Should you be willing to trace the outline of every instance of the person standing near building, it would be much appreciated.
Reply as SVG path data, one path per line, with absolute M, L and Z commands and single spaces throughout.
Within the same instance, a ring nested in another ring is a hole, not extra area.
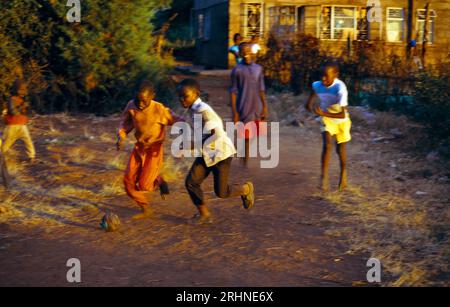
M 239 47 L 242 42 L 242 36 L 238 33 L 236 33 L 233 38 L 234 44 L 234 45 L 229 48 L 229 52 L 234 56 L 236 61 L 236 65 L 241 64 L 243 59 L 242 58 L 240 55 L 239 48 Z

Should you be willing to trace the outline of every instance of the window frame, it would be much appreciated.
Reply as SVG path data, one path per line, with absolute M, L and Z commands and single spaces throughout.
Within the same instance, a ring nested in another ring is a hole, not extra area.
M 241 32 L 243 37 L 248 39 L 249 38 L 254 34 L 249 33 L 248 18 L 248 11 L 247 7 L 250 5 L 259 5 L 260 7 L 260 21 L 259 32 L 258 36 L 261 37 L 264 35 L 265 25 L 265 6 L 264 2 L 258 1 L 254 1 L 250 2 L 251 1 L 247 2 L 241 3 L 240 11 L 241 23 Z
M 432 39 L 427 39 L 427 44 L 431 45 L 434 44 L 435 38 L 435 31 L 436 19 L 437 15 L 435 10 L 434 9 L 430 9 L 429 11 L 430 15 L 430 21 L 432 25 L 430 28 L 429 34 L 431 38 Z M 416 33 L 419 34 L 422 32 L 426 32 L 424 28 L 423 31 L 420 31 L 419 23 L 423 23 L 423 28 L 425 25 L 425 21 L 427 20 L 419 20 L 420 14 L 420 12 L 426 13 L 426 9 L 417 9 L 416 12 L 417 15 L 416 20 Z M 423 38 L 424 33 L 420 35 L 421 39 L 418 38 L 420 37 L 416 37 L 416 40 L 417 44 L 423 44 Z
M 406 21 L 405 16 L 406 11 L 405 8 L 399 7 L 387 7 L 386 10 L 386 27 L 385 25 L 386 33 L 386 37 L 385 35 L 386 42 L 391 43 L 404 43 L 405 41 L 405 31 Z M 402 21 L 401 34 L 401 39 L 396 41 L 390 41 L 389 38 L 389 33 L 388 29 L 389 21 Z M 402 10 L 403 17 L 401 19 L 399 18 L 390 18 L 389 15 L 390 10 Z
M 353 35 L 352 40 L 357 40 L 358 36 L 358 17 L 357 15 L 361 7 L 354 5 L 321 5 L 320 17 L 319 22 L 319 39 L 324 41 L 328 40 L 335 41 L 346 41 L 348 37 L 340 38 L 335 38 L 335 18 L 336 20 L 335 11 L 335 7 L 349 8 L 353 8 Z M 323 11 L 323 7 L 331 7 L 330 22 L 330 38 L 322 38 L 322 33 Z M 346 18 L 350 19 L 350 17 L 342 17 Z M 350 29 L 349 27 L 344 29 Z
M 294 22 L 292 26 L 293 32 L 291 33 L 296 33 L 298 30 L 298 17 L 299 19 L 298 12 L 298 8 L 303 6 L 299 6 L 294 4 L 291 5 L 287 4 L 282 4 L 278 5 L 275 5 L 268 7 L 268 20 L 269 32 L 272 32 L 272 27 L 276 25 L 272 22 L 274 18 L 278 18 L 278 26 L 280 27 L 284 27 L 279 24 L 279 23 L 281 15 L 280 14 L 272 16 L 272 10 L 276 8 L 280 9 L 285 8 L 292 9 L 294 10 L 294 14 L 287 14 L 287 16 L 293 16 L 294 18 Z

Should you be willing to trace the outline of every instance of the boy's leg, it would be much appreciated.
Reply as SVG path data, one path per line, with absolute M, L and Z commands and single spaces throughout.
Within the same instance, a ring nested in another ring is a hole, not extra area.
M 340 172 L 340 179 L 339 188 L 341 191 L 346 189 L 347 187 L 347 168 L 346 170 L 347 154 L 346 148 L 347 143 L 340 143 L 342 144 L 337 144 L 337 152 L 339 156 L 340 162 L 340 167 L 341 171 Z
M 25 125 L 23 125 L 20 130 L 21 130 L 21 133 L 20 137 L 23 142 L 24 142 L 26 149 L 28 158 L 31 160 L 33 160 L 34 159 L 36 154 L 34 145 L 30 135 L 28 127 Z
M 214 178 L 214 185 L 215 193 L 218 197 L 223 199 L 237 197 L 241 196 L 243 200 L 243 204 L 246 209 L 250 209 L 254 205 L 253 184 L 251 183 L 247 183 L 239 187 L 234 187 L 229 184 L 229 175 L 232 161 L 232 157 L 220 162 L 212 167 Z
M 125 173 L 124 180 L 125 189 L 129 197 L 133 199 L 142 209 L 142 213 L 134 216 L 133 219 L 139 219 L 146 218 L 151 216 L 151 211 L 149 205 L 148 192 L 142 191 L 137 187 L 142 167 L 142 158 L 139 153 L 136 147 L 132 153 Z
M 7 125 L 4 130 L 3 135 L 3 143 L 1 148 L 2 152 L 2 153 L 6 153 L 10 148 L 17 140 L 19 136 L 18 131 L 18 126 L 16 125 Z
M 246 167 L 248 167 L 248 165 L 250 154 L 250 140 L 249 138 L 245 138 L 245 155 L 242 161 L 243 161 L 243 165 Z
M 160 171 L 163 163 L 163 159 L 164 153 L 162 144 L 160 145 L 156 145 L 151 148 L 146 150 L 145 159 L 139 178 L 139 190 L 151 192 L 158 188 L 160 189 L 161 197 L 165 200 L 165 196 L 169 194 L 169 190 L 168 185 L 160 175 Z
M 187 176 L 185 183 L 186 188 L 192 201 L 197 208 L 199 212 L 202 217 L 209 217 L 210 215 L 209 211 L 206 207 L 204 200 L 204 195 L 201 186 L 202 182 L 207 178 L 211 171 L 206 165 L 203 158 L 199 157 L 194 162 Z
M 141 171 L 138 178 L 139 184 L 139 191 L 145 191 L 150 192 L 155 190 L 164 182 L 160 176 L 159 176 L 163 161 L 163 145 L 157 145 L 150 149 L 146 149 L 143 158 L 143 162 Z
M 329 187 L 329 165 L 331 156 L 332 142 L 332 138 L 329 132 L 323 132 L 323 148 L 321 160 L 321 189 L 324 191 L 328 191 Z
M 9 188 L 11 179 L 8 171 L 7 168 L 6 162 L 4 158 L 3 154 L 0 153 L 0 171 L 3 181 L 4 186 L 8 189 Z
M 231 157 L 227 159 L 222 161 L 215 165 L 212 169 L 214 177 L 214 187 L 215 193 L 218 197 L 223 199 L 241 196 L 245 195 L 249 192 L 246 186 L 242 186 L 237 188 L 229 185 L 229 174 L 232 161 Z

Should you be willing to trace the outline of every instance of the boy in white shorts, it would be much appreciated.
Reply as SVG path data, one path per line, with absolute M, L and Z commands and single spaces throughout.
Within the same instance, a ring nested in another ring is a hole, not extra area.
M 314 112 L 321 117 L 322 123 L 323 144 L 322 163 L 321 186 L 322 190 L 328 191 L 329 187 L 329 177 L 328 172 L 332 146 L 332 138 L 336 136 L 337 146 L 337 152 L 339 156 L 341 169 L 340 178 L 339 189 L 344 190 L 347 186 L 347 172 L 346 165 L 347 161 L 346 144 L 351 141 L 351 134 L 350 132 L 352 123 L 348 111 L 348 91 L 344 82 L 338 79 L 339 75 L 339 69 L 337 65 L 333 64 L 329 64 L 324 67 L 323 72 L 322 81 L 313 82 L 313 91 L 305 107 L 311 112 Z M 313 104 L 317 97 L 321 103 L 313 109 Z

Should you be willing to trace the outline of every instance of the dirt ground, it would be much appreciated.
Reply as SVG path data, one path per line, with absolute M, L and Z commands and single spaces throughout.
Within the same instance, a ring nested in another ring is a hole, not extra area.
M 401 140 L 386 138 L 379 142 L 372 140 L 384 134 L 355 120 L 354 139 L 349 148 L 349 191 L 321 194 L 318 189 L 321 143 L 319 125 L 309 118 L 299 126 L 282 125 L 280 140 L 280 163 L 277 169 L 260 169 L 258 161 L 252 161 L 249 169 L 242 168 L 238 160 L 233 162 L 232 181 L 237 183 L 252 180 L 256 186 L 257 202 L 253 211 L 247 212 L 242 208 L 240 199 L 220 200 L 214 197 L 211 177 L 203 184 L 216 223 L 206 226 L 192 226 L 188 222 L 195 212 L 184 187 L 184 177 L 192 160 L 172 159 L 166 149 L 167 166 L 165 171 L 170 180 L 171 196 L 166 202 L 154 197 L 155 219 L 132 222 L 131 217 L 138 209 L 123 192 L 122 182 L 123 170 L 132 145 L 131 137 L 125 151 L 118 153 L 115 149 L 115 132 L 120 116 L 104 117 L 57 115 L 33 117 L 31 132 L 37 147 L 38 163 L 31 165 L 21 161 L 23 147 L 17 147 L 8 162 L 17 181 L 11 191 L 0 190 L 0 199 L 5 212 L 0 213 L 0 286 L 73 286 L 66 281 L 66 263 L 69 258 L 80 258 L 83 286 L 366 286 L 367 260 L 372 257 L 378 257 L 383 265 L 382 285 L 448 285 L 448 173 L 432 167 L 402 149 Z M 228 80 L 224 77 L 198 77 L 212 105 L 226 120 L 231 119 L 227 92 Z M 122 226 L 117 233 L 106 233 L 99 228 L 101 218 L 107 209 L 121 216 Z M 337 157 L 332 155 L 332 183 L 336 189 L 338 169 Z M 268 99 L 276 105 L 283 104 L 284 96 L 271 95 Z

